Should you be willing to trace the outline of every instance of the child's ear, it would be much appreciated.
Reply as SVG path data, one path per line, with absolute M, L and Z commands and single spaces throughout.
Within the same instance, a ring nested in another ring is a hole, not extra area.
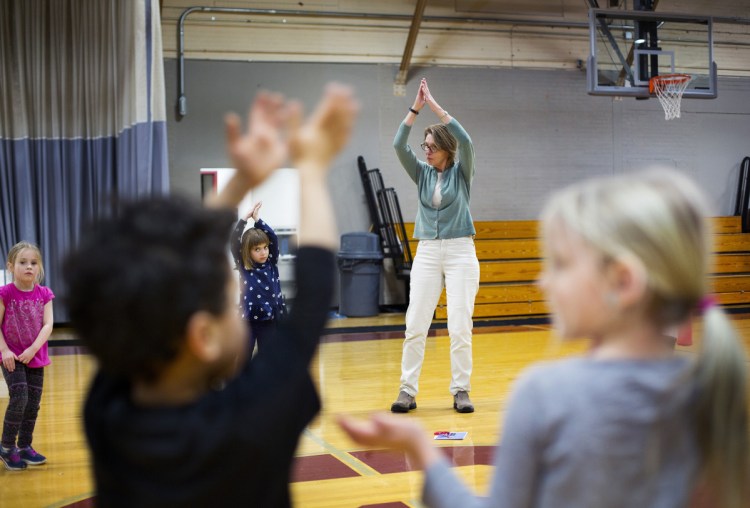
M 644 266 L 635 256 L 628 255 L 618 257 L 615 261 L 610 264 L 609 271 L 609 276 L 613 291 L 617 294 L 619 303 L 625 308 L 638 304 L 642 300 L 646 293 L 647 289 L 647 274 Z
M 186 329 L 186 347 L 196 358 L 205 363 L 210 363 L 220 356 L 222 351 L 221 345 L 215 324 L 216 318 L 206 311 L 199 311 L 192 315 L 188 321 Z

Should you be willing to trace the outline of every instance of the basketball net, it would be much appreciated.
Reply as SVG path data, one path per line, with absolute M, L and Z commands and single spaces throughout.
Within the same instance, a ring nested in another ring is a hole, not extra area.
M 655 94 L 659 100 L 665 112 L 665 120 L 680 118 L 681 109 L 680 111 L 681 99 L 684 92 L 692 78 L 692 76 L 684 74 L 668 74 L 666 75 L 656 76 L 650 79 L 649 84 L 650 93 Z

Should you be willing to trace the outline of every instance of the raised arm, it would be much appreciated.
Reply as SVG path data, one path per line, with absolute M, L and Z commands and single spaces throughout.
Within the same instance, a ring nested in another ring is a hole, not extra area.
M 333 208 L 328 189 L 327 176 L 332 161 L 349 139 L 358 107 L 350 88 L 331 83 L 327 88 L 323 97 L 310 117 L 303 124 L 301 105 L 295 102 L 291 108 L 290 151 L 293 166 L 298 169 L 300 181 L 300 221 L 298 235 L 299 246 L 295 266 L 297 289 L 294 303 L 289 316 L 279 328 L 281 335 L 294 341 L 295 357 L 303 362 L 305 370 L 314 353 L 326 321 L 334 287 L 334 273 L 335 269 L 333 252 L 338 246 L 338 237 Z M 284 352 L 284 358 L 276 358 L 273 353 L 266 355 L 266 360 L 283 362 L 284 369 L 296 369 L 288 352 Z
M 452 119 L 451 115 L 440 106 L 430 92 L 426 78 L 422 78 L 420 85 L 420 89 L 424 98 L 425 102 L 429 107 L 438 117 L 442 123 L 447 125 Z
M 475 174 L 475 153 L 472 141 L 470 137 L 461 124 L 454 118 L 445 126 L 458 141 L 458 156 L 462 173 L 467 183 L 470 185 Z
M 279 252 L 278 239 L 276 234 L 272 227 L 260 219 L 259 213 L 262 206 L 262 201 L 257 201 L 246 215 L 245 220 L 252 218 L 254 222 L 254 227 L 259 229 L 265 233 L 269 239 L 269 258 L 274 265 L 278 264 Z
M 302 125 L 301 107 L 298 103 L 293 108 L 292 120 L 291 155 L 293 165 L 299 170 L 300 184 L 300 209 L 299 246 L 316 246 L 333 251 L 339 245 L 332 204 L 327 185 L 327 176 L 330 165 L 334 158 L 349 140 L 359 106 L 355 99 L 351 88 L 337 84 L 329 84 L 322 99 L 308 120 Z
M 265 223 L 259 216 L 255 222 L 255 227 L 265 232 L 269 239 L 269 257 L 274 265 L 278 263 L 279 254 L 279 250 L 278 239 L 276 234 L 272 227 L 266 223 Z
M 411 127 L 415 121 L 416 117 L 425 105 L 425 98 L 423 88 L 421 82 L 415 99 L 412 105 L 407 112 L 403 123 Z
M 422 78 L 421 87 L 425 101 L 433 112 L 440 118 L 440 120 L 457 140 L 459 145 L 458 152 L 462 173 L 466 182 L 470 184 L 475 173 L 475 154 L 472 140 L 461 124 L 439 105 L 429 90 L 426 79 Z
M 239 219 L 234 228 L 230 236 L 230 250 L 234 260 L 237 269 L 244 267 L 244 263 L 241 252 L 241 239 L 247 223 L 245 219 Z
M 422 87 L 420 83 L 413 105 L 408 110 L 404 119 L 400 125 L 393 142 L 393 146 L 401 164 L 414 182 L 417 182 L 420 165 L 417 157 L 409 146 L 407 142 L 412 126 L 417 116 L 424 106 L 425 100 Z

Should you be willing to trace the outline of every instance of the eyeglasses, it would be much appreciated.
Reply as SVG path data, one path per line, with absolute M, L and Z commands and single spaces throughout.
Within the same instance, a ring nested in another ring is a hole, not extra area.
M 422 150 L 427 152 L 434 153 L 440 150 L 436 145 L 430 145 L 426 143 L 423 143 L 419 146 L 423 149 Z

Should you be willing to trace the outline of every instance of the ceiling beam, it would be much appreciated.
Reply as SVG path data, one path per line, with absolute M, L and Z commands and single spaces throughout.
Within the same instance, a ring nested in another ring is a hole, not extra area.
M 417 0 L 411 25 L 398 73 L 395 80 L 394 87 L 394 95 L 405 95 L 405 86 L 407 79 L 411 60 L 413 52 L 426 4 L 426 0 Z

